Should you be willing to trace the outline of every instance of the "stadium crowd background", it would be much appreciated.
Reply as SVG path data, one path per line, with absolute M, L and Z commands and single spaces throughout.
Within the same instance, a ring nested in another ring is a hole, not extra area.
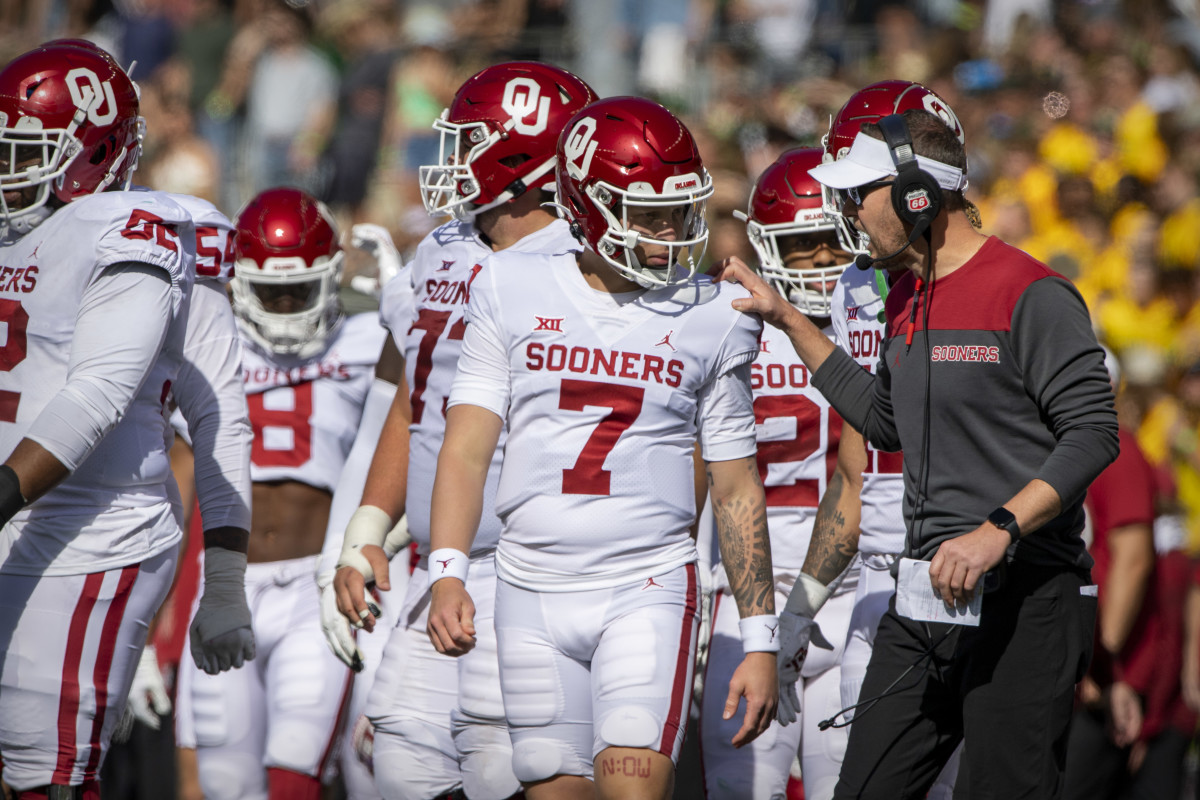
M 1160 479 L 1159 512 L 1192 557 L 1200 555 L 1200 53 L 1200 1 L 1186 0 L 924 0 L 899 4 L 873 0 L 216 0 L 0 0 L 0 60 L 6 61 L 38 41 L 64 36 L 87 36 L 135 67 L 148 129 L 138 182 L 156 188 L 211 199 L 229 216 L 260 189 L 284 183 L 310 189 L 328 202 L 343 223 L 372 222 L 386 226 L 404 253 L 438 222 L 424 214 L 417 188 L 417 166 L 437 161 L 439 141 L 430 126 L 464 79 L 488 63 L 520 57 L 547 60 L 576 71 L 603 96 L 632 93 L 655 97 L 680 114 L 695 132 L 718 189 L 709 206 L 711 260 L 735 254 L 754 262 L 743 225 L 730 212 L 744 208 L 755 177 L 786 148 L 819 144 L 832 113 L 859 87 L 888 77 L 920 81 L 947 99 L 968 132 L 970 197 L 981 210 L 983 226 L 1075 280 L 1091 309 L 1098 333 L 1121 360 L 1120 420 L 1137 435 Z M 1184 700 L 1200 712 L 1200 665 L 1182 679 Z M 348 274 L 365 267 L 349 254 Z

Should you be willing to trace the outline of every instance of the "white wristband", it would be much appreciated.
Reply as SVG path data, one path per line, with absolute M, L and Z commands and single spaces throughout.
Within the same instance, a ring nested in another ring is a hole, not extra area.
M 457 578 L 465 584 L 467 578 L 469 563 L 469 557 L 463 552 L 453 548 L 440 548 L 431 552 L 428 561 L 431 586 L 439 580 L 446 578 Z
M 740 619 L 739 627 L 744 653 L 757 652 L 778 652 L 780 648 L 778 633 L 779 622 L 777 615 L 759 615 Z

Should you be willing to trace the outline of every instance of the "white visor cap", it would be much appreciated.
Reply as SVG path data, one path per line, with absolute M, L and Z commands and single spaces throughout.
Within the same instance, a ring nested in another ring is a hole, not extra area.
M 839 159 L 825 163 L 809 170 L 809 174 L 820 183 L 833 189 L 849 189 L 896 176 L 898 172 L 887 143 L 861 132 L 856 137 L 849 151 Z M 967 189 L 968 181 L 961 169 L 918 155 L 916 160 L 919 167 L 934 177 L 940 187 L 948 191 L 961 191 Z

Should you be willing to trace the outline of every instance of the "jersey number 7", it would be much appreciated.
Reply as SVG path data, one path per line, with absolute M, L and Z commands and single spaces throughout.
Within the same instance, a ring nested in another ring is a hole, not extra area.
M 644 391 L 642 387 L 569 379 L 564 379 L 561 386 L 559 408 L 564 410 L 581 411 L 587 406 L 610 408 L 610 413 L 601 419 L 584 446 L 573 467 L 563 470 L 562 488 L 563 494 L 609 495 L 611 472 L 603 468 L 605 461 L 621 436 L 636 420 L 642 408 Z

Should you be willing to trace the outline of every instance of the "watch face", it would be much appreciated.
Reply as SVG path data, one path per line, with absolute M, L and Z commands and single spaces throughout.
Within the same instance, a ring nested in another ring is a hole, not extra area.
M 1000 527 L 1006 527 L 1015 521 L 1015 516 L 1005 508 L 1001 507 L 993 511 L 988 517 L 988 521 Z
M 988 516 L 988 521 L 992 524 L 1008 532 L 1015 542 L 1020 536 L 1019 528 L 1016 523 L 1016 518 L 1010 511 L 1003 507 L 999 507 Z

